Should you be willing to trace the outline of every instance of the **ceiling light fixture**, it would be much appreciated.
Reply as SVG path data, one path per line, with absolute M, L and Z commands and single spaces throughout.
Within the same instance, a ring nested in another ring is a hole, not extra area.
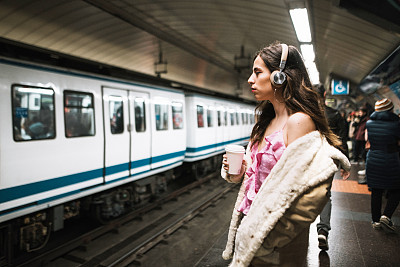
M 316 58 L 312 41 L 311 30 L 308 17 L 308 12 L 306 8 L 301 7 L 297 7 L 289 10 L 291 18 L 296 34 L 298 40 L 300 44 L 300 48 L 310 79 L 312 84 L 318 84 L 320 83 L 318 70 L 316 66 L 315 59 Z
M 315 56 L 314 49 L 312 44 L 301 44 L 300 47 L 303 58 L 310 77 L 311 83 L 314 84 L 319 84 L 319 73 L 316 66 L 315 61 Z
M 313 61 L 315 60 L 315 56 L 314 49 L 312 44 L 301 44 L 300 46 L 301 52 L 305 61 Z
M 306 68 L 307 68 L 310 79 L 312 84 L 319 84 L 320 82 L 319 77 L 319 73 L 317 69 L 316 65 L 314 61 L 305 61 Z
M 295 9 L 290 9 L 289 11 L 296 33 L 299 42 L 310 42 L 312 41 L 310 27 L 308 17 L 308 13 L 306 8 L 297 8 Z

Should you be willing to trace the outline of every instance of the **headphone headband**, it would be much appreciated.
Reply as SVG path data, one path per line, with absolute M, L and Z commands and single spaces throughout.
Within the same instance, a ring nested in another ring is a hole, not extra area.
M 280 66 L 280 71 L 281 73 L 284 69 L 286 64 L 288 53 L 288 46 L 286 44 L 282 43 L 281 46 L 282 46 L 282 50 Z

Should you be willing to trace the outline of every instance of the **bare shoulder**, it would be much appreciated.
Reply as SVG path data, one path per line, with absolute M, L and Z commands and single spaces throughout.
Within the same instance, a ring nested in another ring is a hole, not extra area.
M 310 132 L 316 130 L 316 127 L 314 122 L 309 115 L 306 114 L 301 112 L 297 112 L 289 116 L 287 123 L 287 145 L 288 145 L 295 140 L 300 137 L 305 135 Z
M 310 116 L 302 112 L 298 112 L 289 116 L 289 117 L 287 122 L 288 126 L 293 126 L 298 127 L 298 126 L 311 124 L 315 126 Z

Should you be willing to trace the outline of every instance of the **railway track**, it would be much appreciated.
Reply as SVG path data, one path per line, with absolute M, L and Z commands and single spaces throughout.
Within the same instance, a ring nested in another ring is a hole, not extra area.
M 158 248 L 166 244 L 170 245 L 171 236 L 181 229 L 188 232 L 190 228 L 188 225 L 192 219 L 203 215 L 204 211 L 222 199 L 236 187 L 227 183 L 220 178 L 218 172 L 207 176 L 173 192 L 129 214 L 77 237 L 17 266 L 67 266 L 153 266 L 146 263 L 155 258 L 146 256 L 158 250 L 165 252 L 156 252 L 157 256 L 163 253 L 169 254 L 165 258 L 172 256 L 168 250 Z M 229 223 L 229 217 L 225 223 Z M 196 248 L 191 250 L 196 252 Z

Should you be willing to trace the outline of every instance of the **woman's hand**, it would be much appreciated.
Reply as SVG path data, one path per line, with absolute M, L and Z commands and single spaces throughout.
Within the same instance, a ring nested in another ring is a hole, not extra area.
M 229 180 L 234 183 L 239 183 L 242 178 L 247 167 L 247 163 L 244 159 L 242 162 L 241 170 L 239 174 L 236 175 L 232 174 L 228 174 L 229 166 L 228 162 L 227 161 L 227 156 L 228 155 L 224 154 L 222 163 L 223 167 L 227 174 Z
M 347 180 L 349 178 L 350 174 L 350 172 L 343 169 L 340 169 L 340 174 L 343 180 Z

